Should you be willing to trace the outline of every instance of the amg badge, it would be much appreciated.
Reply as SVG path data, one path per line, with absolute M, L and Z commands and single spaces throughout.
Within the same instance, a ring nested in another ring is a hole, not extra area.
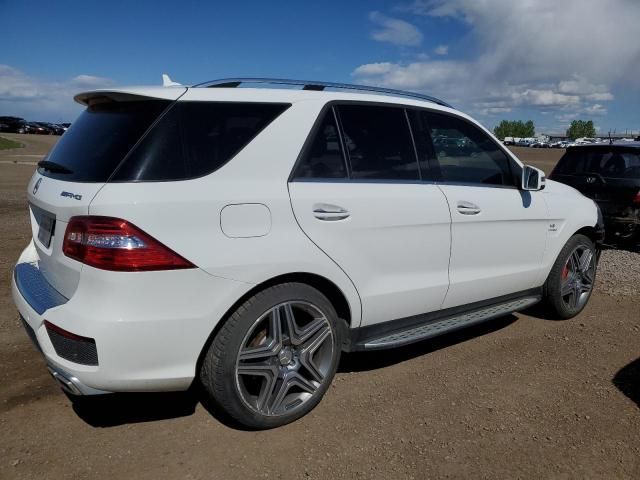
M 82 199 L 82 195 L 71 193 L 73 192 L 62 191 L 60 196 L 65 197 L 71 198 L 76 200 L 80 200 Z

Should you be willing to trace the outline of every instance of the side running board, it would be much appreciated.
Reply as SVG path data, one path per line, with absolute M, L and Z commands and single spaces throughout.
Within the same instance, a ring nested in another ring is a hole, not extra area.
M 541 295 L 533 295 L 505 301 L 488 306 L 462 311 L 433 319 L 433 315 L 425 315 L 425 320 L 418 324 L 414 322 L 412 326 L 401 330 L 397 329 L 391 332 L 377 336 L 369 336 L 369 338 L 360 338 L 352 344 L 352 350 L 372 350 L 393 348 L 431 338 L 463 328 L 528 308 L 541 300 Z

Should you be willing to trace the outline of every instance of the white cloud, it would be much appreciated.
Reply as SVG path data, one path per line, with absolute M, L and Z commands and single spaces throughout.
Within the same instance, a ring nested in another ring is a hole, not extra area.
M 464 36 L 470 58 L 461 60 L 452 58 L 419 60 L 412 63 L 384 62 L 385 72 L 367 72 L 366 65 L 355 69 L 353 74 L 359 81 L 391 87 L 415 89 L 443 97 L 460 107 L 473 107 L 483 114 L 500 109 L 525 106 L 565 116 L 576 112 L 600 115 L 607 111 L 602 102 L 614 101 L 613 88 L 638 89 L 640 73 L 640 42 L 627 41 L 623 39 L 636 38 L 640 19 L 640 3 L 636 0 L 565 0 L 561 2 L 554 0 L 417 0 L 404 10 L 413 14 L 435 17 L 443 21 L 457 22 L 467 32 Z
M 434 49 L 434 53 L 437 55 L 443 56 L 448 55 L 449 47 L 448 45 L 439 45 Z
M 592 115 L 606 115 L 608 111 L 607 110 L 603 105 L 599 104 L 596 104 L 589 106 L 584 109 L 585 113 Z
M 370 12 L 369 19 L 380 28 L 373 31 L 372 36 L 375 40 L 401 46 L 417 46 L 421 44 L 423 37 L 422 33 L 412 24 L 402 20 L 389 17 L 379 12 Z
M 71 120 L 77 116 L 82 107 L 73 101 L 73 96 L 83 90 L 107 87 L 115 83 L 111 80 L 106 78 L 82 74 L 70 79 L 62 81 L 54 81 L 30 76 L 20 70 L 7 65 L 0 65 L 0 112 L 5 115 L 12 115 L 26 118 L 28 120 L 59 121 Z

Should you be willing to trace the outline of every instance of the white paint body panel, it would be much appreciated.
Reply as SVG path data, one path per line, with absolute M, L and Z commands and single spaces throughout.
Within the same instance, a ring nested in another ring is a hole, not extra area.
M 351 327 L 379 323 L 542 285 L 561 247 L 576 230 L 596 224 L 596 206 L 571 188 L 548 181 L 546 190 L 532 194 L 531 208 L 523 209 L 519 190 L 466 188 L 422 183 L 336 183 L 288 182 L 289 175 L 320 110 L 331 100 L 352 100 L 411 105 L 466 116 L 448 108 L 416 100 L 372 94 L 260 89 L 138 87 L 97 92 L 108 96 L 133 95 L 188 101 L 236 101 L 285 102 L 293 104 L 220 170 L 199 179 L 171 182 L 80 184 L 44 178 L 36 195 L 31 191 L 40 174 L 36 174 L 28 185 L 30 202 L 56 214 L 57 222 L 52 245 L 48 250 L 33 240 L 18 262 L 37 262 L 47 281 L 70 300 L 38 316 L 13 285 L 13 298 L 20 312 L 35 331 L 48 362 L 61 367 L 91 388 L 109 391 L 177 390 L 187 388 L 196 374 L 196 362 L 210 334 L 233 305 L 256 286 L 280 276 L 301 273 L 320 276 L 334 284 L 343 294 L 350 309 Z M 196 265 L 198 269 L 156 272 L 108 272 L 83 265 L 62 255 L 62 239 L 69 217 L 88 214 L 124 218 Z M 96 339 L 100 365 L 93 368 L 72 363 L 57 356 L 42 325 L 45 318 L 66 330 Z M 343 221 L 324 222 L 312 215 L 315 203 L 342 206 L 350 215 Z M 454 204 L 458 199 L 472 201 L 482 207 L 482 215 L 474 219 L 459 218 Z M 82 202 L 59 196 L 63 189 L 82 195 Z M 515 166 L 522 164 L 507 151 Z M 77 96 L 82 103 L 90 93 Z M 558 226 L 549 233 L 549 222 Z
M 432 184 L 352 183 L 292 182 L 289 186 L 293 206 L 297 220 L 306 234 L 344 270 L 358 288 L 363 306 L 363 325 L 401 318 L 439 309 L 447 292 L 450 236 L 450 217 L 446 200 L 438 187 Z M 339 206 L 348 211 L 349 217 L 343 220 L 333 221 L 320 220 L 313 214 L 314 206 L 323 203 Z
M 451 209 L 452 225 L 452 238 L 450 268 L 450 286 L 443 306 L 447 308 L 475 302 L 541 286 L 539 280 L 548 233 L 548 209 L 541 192 L 524 192 L 514 188 L 499 188 L 472 186 L 440 185 L 448 200 Z M 459 202 L 469 202 L 480 208 L 480 213 L 473 215 L 460 213 L 457 208 Z

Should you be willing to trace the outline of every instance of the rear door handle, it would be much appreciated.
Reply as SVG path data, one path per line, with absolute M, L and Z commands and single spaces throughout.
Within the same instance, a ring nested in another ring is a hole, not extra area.
M 343 220 L 349 217 L 350 213 L 342 207 L 330 204 L 320 203 L 322 204 L 314 204 L 313 209 L 314 216 L 320 220 L 327 221 L 336 221 Z
M 470 202 L 466 201 L 457 201 L 457 208 L 458 212 L 464 215 L 476 215 L 481 213 L 481 208 L 476 205 Z

